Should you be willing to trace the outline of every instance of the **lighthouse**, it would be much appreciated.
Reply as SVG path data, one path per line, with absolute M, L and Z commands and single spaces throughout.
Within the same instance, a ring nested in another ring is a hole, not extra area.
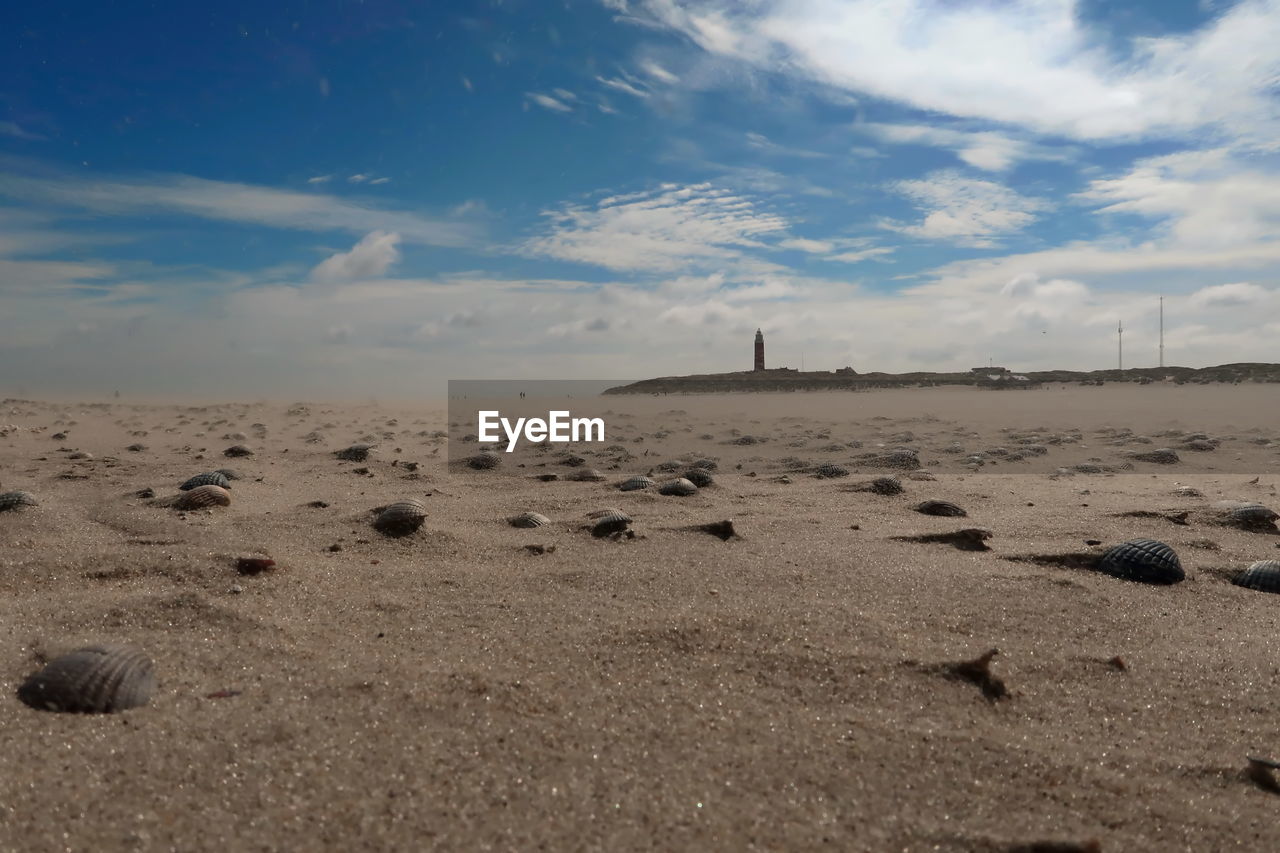
M 755 337 L 754 348 L 754 371 L 761 371 L 765 370 L 764 340 L 762 332 L 758 327 Z

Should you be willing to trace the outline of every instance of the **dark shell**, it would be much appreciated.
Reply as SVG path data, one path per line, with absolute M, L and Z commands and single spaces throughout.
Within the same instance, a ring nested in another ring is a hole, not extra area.
M 848 476 L 851 473 L 849 469 L 839 465 L 828 463 L 824 463 L 814 470 L 815 475 L 820 478 L 836 478 Z
M 1280 594 L 1280 560 L 1263 560 L 1255 562 L 1232 580 L 1235 585 L 1254 590 Z
M 902 493 L 904 489 L 901 483 L 898 479 L 891 477 L 877 477 L 871 481 L 868 485 L 869 490 L 877 494 L 884 495 L 894 495 Z
M 485 451 L 468 458 L 467 463 L 468 467 L 477 470 L 489 470 L 498 467 L 502 462 L 502 458 L 497 453 Z
M 392 503 L 381 510 L 373 522 L 374 528 L 389 536 L 403 536 L 417 531 L 424 523 L 427 513 L 425 504 L 417 499 L 409 499 Z
M 1169 448 L 1162 448 L 1149 451 L 1131 453 L 1130 458 L 1134 460 L 1159 464 L 1169 464 L 1178 463 L 1180 460 L 1176 452 Z
M 867 463 L 879 467 L 884 467 L 907 470 L 913 470 L 921 467 L 917 452 L 909 449 L 899 449 L 881 454 L 874 454 L 863 461 Z
M 967 516 L 967 512 L 962 508 L 955 504 L 947 501 L 937 500 L 928 500 L 921 503 L 915 507 L 915 511 L 925 514 L 937 516 L 958 517 L 963 517 Z
M 18 697 L 26 704 L 39 710 L 92 713 L 111 713 L 147 705 L 156 687 L 152 662 L 142 651 L 130 646 L 115 644 L 99 644 L 82 648 L 49 662 L 44 668 L 30 676 L 19 688 Z
M 668 481 L 660 486 L 659 493 L 663 495 L 676 496 L 689 496 L 694 494 L 698 491 L 698 487 L 694 483 L 687 479 L 683 478 L 678 478 L 673 480 Z
M 623 512 L 611 511 L 597 518 L 592 528 L 592 534 L 596 537 L 603 537 L 624 531 L 629 527 L 633 518 Z
M 687 471 L 683 476 L 699 488 L 704 488 L 714 484 L 714 477 L 704 469 L 695 467 Z
M 230 493 L 225 488 L 210 484 L 196 487 L 184 493 L 174 503 L 174 507 L 180 510 L 191 510 L 219 506 L 229 506 L 231 502 Z
M 223 451 L 224 456 L 231 457 L 245 457 L 253 455 L 253 451 L 245 445 L 235 445 Z
M 363 462 L 367 460 L 373 446 L 368 444 L 354 444 L 346 448 L 333 452 L 337 459 L 348 461 Z
M 596 469 L 592 468 L 580 468 L 567 475 L 566 480 L 582 482 L 600 482 L 606 480 L 606 476 Z
M 228 479 L 224 474 L 215 471 L 199 474 L 192 477 L 182 484 L 179 489 L 183 491 L 189 491 L 200 486 L 209 485 L 213 485 L 229 489 L 231 484 Z
M 1096 566 L 1097 570 L 1121 579 L 1154 584 L 1171 584 L 1180 582 L 1185 579 L 1185 574 L 1175 551 L 1168 544 L 1148 539 L 1135 539 L 1112 547 L 1101 556 Z
M 24 491 L 14 491 L 0 494 L 0 512 L 15 510 L 28 506 L 34 506 L 38 505 L 38 501 L 31 493 Z
M 701 459 L 692 463 L 692 467 L 710 471 L 714 471 L 718 469 L 718 464 L 716 461 L 709 459 Z
M 1221 513 L 1223 522 L 1247 530 L 1276 530 L 1275 521 L 1280 515 L 1260 503 L 1252 502 L 1228 501 L 1218 501 L 1213 504 L 1213 508 Z
M 656 481 L 646 476 L 636 476 L 630 478 L 619 485 L 618 488 L 622 491 L 630 491 L 646 489 L 656 485 Z
M 225 468 L 220 469 L 215 469 L 214 473 L 222 474 L 227 480 L 234 481 L 242 479 L 242 475 L 238 473 L 235 469 Z
M 550 524 L 550 519 L 545 516 L 535 512 L 525 512 L 507 519 L 508 523 L 512 526 L 519 528 L 532 528 L 544 526 Z

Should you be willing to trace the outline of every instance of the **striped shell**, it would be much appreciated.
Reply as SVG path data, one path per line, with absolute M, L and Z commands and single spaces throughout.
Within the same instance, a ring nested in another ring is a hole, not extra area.
M 935 500 L 928 500 L 916 505 L 915 510 L 923 514 L 938 516 L 957 517 L 963 517 L 967 516 L 967 512 L 962 508 L 955 504 L 947 501 Z
M 816 468 L 814 472 L 817 477 L 822 478 L 836 478 L 848 476 L 851 472 L 848 468 L 838 465 L 830 463 L 824 463 Z
M 701 459 L 692 463 L 692 467 L 710 471 L 714 471 L 718 469 L 718 464 L 716 461 L 709 459 Z
M 179 490 L 188 491 L 201 486 L 208 485 L 218 486 L 226 489 L 230 489 L 230 483 L 228 479 L 224 474 L 215 471 L 199 474 L 192 477 L 179 486 Z
M 468 458 L 467 463 L 468 467 L 477 470 L 489 470 L 497 467 L 502 463 L 502 458 L 496 453 L 485 451 Z
M 704 488 L 714 484 L 714 479 L 708 471 L 702 468 L 695 467 L 688 470 L 685 474 L 685 478 L 699 488 Z
M 242 479 L 242 475 L 238 473 L 235 469 L 225 468 L 217 469 L 213 472 L 221 474 L 228 480 L 233 481 Z
M 244 457 L 253 455 L 253 451 L 245 445 L 239 445 L 239 444 L 228 448 L 223 451 L 224 456 L 231 457 Z
M 1275 530 L 1275 521 L 1280 515 L 1260 503 L 1252 502 L 1228 501 L 1218 501 L 1213 504 L 1213 508 L 1223 513 L 1223 522 L 1246 529 L 1261 530 Z
M 598 537 L 603 537 L 626 530 L 629 526 L 632 520 L 630 516 L 622 512 L 612 511 L 599 517 L 592 527 L 592 535 Z
M 658 492 L 663 495 L 676 496 L 689 496 L 694 494 L 698 491 L 698 487 L 694 483 L 687 479 L 683 478 L 676 478 L 661 485 Z
M 360 462 L 367 461 L 372 445 L 366 444 L 354 444 L 346 448 L 334 452 L 334 455 L 340 460 Z
M 373 526 L 382 533 L 392 536 L 403 536 L 414 532 L 420 528 L 424 522 L 427 514 L 425 504 L 416 498 L 394 502 L 382 509 L 373 521 Z
M 174 503 L 174 507 L 180 510 L 191 510 L 219 506 L 229 506 L 231 502 L 231 496 L 228 490 L 218 485 L 209 484 L 196 487 L 184 493 Z
M 508 523 L 512 526 L 519 528 L 532 528 L 544 526 L 550 524 L 550 519 L 543 515 L 535 512 L 525 512 L 507 519 Z
M 1112 547 L 1101 556 L 1096 566 L 1097 570 L 1121 579 L 1154 584 L 1172 584 L 1184 580 L 1185 574 L 1175 551 L 1168 544 L 1148 539 L 1135 539 Z
M 1137 452 L 1130 455 L 1130 458 L 1134 460 L 1159 464 L 1171 464 L 1179 462 L 1180 459 L 1175 451 L 1169 448 L 1162 448 L 1143 452 Z
M 38 505 L 38 501 L 31 493 L 24 491 L 13 491 L 0 494 L 0 512 L 16 510 L 26 506 L 34 506 Z
M 656 485 L 656 481 L 646 476 L 636 476 L 630 478 L 619 485 L 618 488 L 622 491 L 630 491 L 646 489 Z
M 909 449 L 900 449 L 881 454 L 873 455 L 865 461 L 876 466 L 910 470 L 917 469 L 921 467 L 917 452 Z
M 152 661 L 140 650 L 130 646 L 115 644 L 99 644 L 82 648 L 55 659 L 27 679 L 18 690 L 18 697 L 27 705 L 42 710 L 91 713 L 111 713 L 147 705 L 156 687 Z
M 885 495 L 895 495 L 903 492 L 903 487 L 900 481 L 893 477 L 876 477 L 868 485 L 868 489 L 876 494 Z
M 1255 562 L 1232 580 L 1235 585 L 1254 590 L 1275 593 L 1280 593 L 1280 560 L 1263 560 Z
M 567 475 L 565 479 L 573 481 L 586 482 L 598 482 L 606 480 L 606 476 L 596 469 L 592 468 L 580 468 Z

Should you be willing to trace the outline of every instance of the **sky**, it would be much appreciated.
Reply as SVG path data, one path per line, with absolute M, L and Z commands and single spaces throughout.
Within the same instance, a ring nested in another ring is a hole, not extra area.
M 1114 368 L 1121 321 L 1126 367 L 1158 365 L 1159 297 L 1164 296 L 1165 364 L 1193 367 L 1280 357 L 1280 0 L 543 0 L 124 3 L 8 4 L 0 14 L 0 394 L 280 395 L 301 399 L 439 394 L 448 378 L 631 378 L 750 369 L 755 329 L 764 329 L 769 366 L 867 371 L 964 370 L 993 362 L 1017 370 Z

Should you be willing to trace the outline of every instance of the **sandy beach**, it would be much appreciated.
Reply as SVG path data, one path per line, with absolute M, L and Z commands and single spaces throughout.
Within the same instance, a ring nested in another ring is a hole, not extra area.
M 1207 851 L 1280 849 L 1276 795 L 1246 773 L 1248 755 L 1280 759 L 1275 706 L 1280 669 L 1270 651 L 1280 597 L 1229 583 L 1250 562 L 1280 558 L 1280 534 L 1213 523 L 1214 501 L 1253 501 L 1280 509 L 1280 396 L 1273 385 L 1156 385 L 996 392 L 954 387 L 870 392 L 601 398 L 611 429 L 604 445 L 524 446 L 491 471 L 470 469 L 461 408 L 303 403 L 188 405 L 6 401 L 0 407 L 0 492 L 29 491 L 40 503 L 0 514 L 0 850 L 508 850 Z M 59 654 L 100 641 L 134 644 L 152 658 L 159 687 L 146 707 L 97 716 L 35 710 L 16 697 L 22 682 Z M 1168 587 L 1120 580 L 1084 566 L 1090 556 L 1139 537 L 1160 540 L 1176 550 L 1187 579 Z M 163 504 L 189 476 L 232 467 L 230 506 L 183 512 Z M 404 498 L 420 498 L 428 512 L 421 530 L 395 539 L 373 529 L 374 509 Z M 688 498 L 616 487 L 635 474 L 668 481 L 698 464 L 715 480 Z M 593 537 L 589 514 L 610 507 L 632 516 L 631 535 Z M 914 538 L 987 527 L 986 551 Z M 956 503 L 967 517 L 931 517 L 913 509 L 926 499 Z M 256 555 L 277 561 L 263 574 L 240 575 L 236 559 Z M 987 677 L 953 667 L 998 648 Z M 375 445 L 367 461 L 339 460 L 334 453 L 357 442 Z M 530 510 L 551 524 L 520 530 L 506 519 Z M 725 541 L 697 526 L 731 519 L 737 535 Z M 894 476 L 902 492 L 883 495 L 865 483 Z M 1168 447 L 1179 461 L 1161 463 L 1134 456 Z M 886 465 L 893 451 L 914 453 L 918 466 Z M 590 467 L 604 479 L 570 479 Z M 253 455 L 224 457 L 237 444 Z

